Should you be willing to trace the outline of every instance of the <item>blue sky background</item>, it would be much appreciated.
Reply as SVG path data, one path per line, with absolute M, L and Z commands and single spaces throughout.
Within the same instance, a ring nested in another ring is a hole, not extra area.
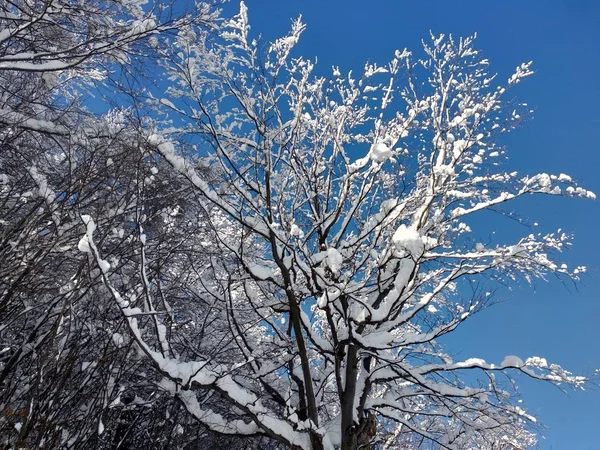
M 536 74 L 513 91 L 535 110 L 534 119 L 505 139 L 510 166 L 522 173 L 568 173 L 585 188 L 600 193 L 600 1 L 567 0 L 487 1 L 315 0 L 247 0 L 253 35 L 262 34 L 265 39 L 277 37 L 288 29 L 291 18 L 301 13 L 308 26 L 295 54 L 318 59 L 317 73 L 330 74 L 332 65 L 339 65 L 343 73 L 350 69 L 360 72 L 366 60 L 383 63 L 390 59 L 395 49 L 407 48 L 419 56 L 420 40 L 428 37 L 429 31 L 464 36 L 478 32 L 478 47 L 491 62 L 491 68 L 506 79 L 520 62 L 533 60 Z M 590 375 L 600 366 L 600 258 L 600 203 L 577 199 L 533 197 L 516 205 L 523 217 L 540 223 L 540 231 L 553 231 L 560 227 L 575 234 L 575 244 L 564 257 L 569 265 L 587 264 L 589 271 L 577 287 L 563 285 L 557 281 L 536 283 L 535 287 L 521 286 L 505 294 L 503 302 L 481 313 L 446 341 L 451 351 L 463 357 L 481 357 L 498 364 L 505 355 L 542 356 L 576 373 Z M 600 389 L 564 394 L 552 386 L 519 379 L 527 409 L 547 427 L 540 443 L 543 450 L 600 450 Z M 234 2 L 225 9 L 234 12 L 238 4 Z M 503 226 L 501 220 L 489 226 Z

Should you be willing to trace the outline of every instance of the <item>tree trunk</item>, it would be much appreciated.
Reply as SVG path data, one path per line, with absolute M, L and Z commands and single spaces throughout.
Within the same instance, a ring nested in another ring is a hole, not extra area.
M 341 450 L 356 450 L 358 445 L 356 427 L 353 420 L 354 412 L 354 399 L 356 391 L 356 379 L 358 366 L 358 362 L 357 358 L 358 350 L 355 345 L 349 344 L 347 352 L 346 369 L 345 384 L 341 408 L 342 419 L 341 423 L 342 427 L 342 441 Z

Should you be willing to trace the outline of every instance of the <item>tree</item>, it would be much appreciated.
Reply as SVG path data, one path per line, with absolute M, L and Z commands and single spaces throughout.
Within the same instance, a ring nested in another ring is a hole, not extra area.
M 562 195 L 595 198 L 594 194 L 576 186 L 567 174 L 522 176 L 502 171 L 499 137 L 519 124 L 526 107 L 505 101 L 506 91 L 533 73 L 530 62 L 519 66 L 505 85 L 495 86 L 495 77 L 474 47 L 474 38 L 431 37 L 420 60 L 404 49 L 385 65 L 367 64 L 360 80 L 335 68 L 331 79 L 312 76 L 313 62 L 290 55 L 305 26 L 297 19 L 290 33 L 264 49 L 249 37 L 247 10 L 242 2 L 240 13 L 215 31 L 182 26 L 176 38 L 159 43 L 163 71 L 172 82 L 164 92 L 156 88 L 147 100 L 158 112 L 155 130 L 145 132 L 147 143 L 157 157 L 169 163 L 193 191 L 216 254 L 196 269 L 191 295 L 204 303 L 205 320 L 190 322 L 202 338 L 190 341 L 180 337 L 176 319 L 167 322 L 158 302 L 138 301 L 138 289 L 149 298 L 162 298 L 160 277 L 149 283 L 144 276 L 150 256 L 141 256 L 139 280 L 126 294 L 113 280 L 115 276 L 95 235 L 102 228 L 92 215 L 81 216 L 87 228 L 80 247 L 92 256 L 139 349 L 163 376 L 161 386 L 181 400 L 190 415 L 215 432 L 239 436 L 264 436 L 293 449 L 409 448 L 429 444 L 444 448 L 524 448 L 536 442 L 528 431 L 534 419 L 518 405 L 510 380 L 517 373 L 553 383 L 580 387 L 586 380 L 540 358 L 509 356 L 494 365 L 476 357 L 455 362 L 436 341 L 491 303 L 495 283 L 510 283 L 552 275 L 575 280 L 585 267 L 570 268 L 555 261 L 570 239 L 565 233 L 528 234 L 513 242 L 477 242 L 473 217 L 528 195 Z M 198 161 L 191 154 L 208 155 L 220 175 L 209 180 L 197 173 Z M 155 318 L 143 326 L 137 317 L 150 314 Z M 140 239 L 141 254 L 150 255 L 145 247 L 150 238 Z M 180 302 L 181 311 L 194 310 Z
M 79 2 L 3 3 L 0 63 L 2 102 L 0 118 L 2 188 L 0 334 L 1 403 L 6 412 L 0 419 L 5 444 L 14 446 L 140 448 L 152 441 L 157 448 L 294 448 L 298 449 L 419 448 L 528 448 L 535 444 L 532 418 L 519 406 L 511 380 L 515 372 L 556 384 L 580 386 L 586 381 L 536 356 L 523 361 L 512 355 L 495 365 L 476 358 L 455 362 L 436 341 L 492 302 L 495 285 L 551 275 L 575 279 L 584 267 L 570 269 L 554 261 L 569 239 L 565 234 L 528 234 L 514 242 L 477 242 L 479 222 L 471 218 L 529 194 L 594 197 L 564 174 L 525 176 L 503 172 L 500 136 L 518 125 L 526 108 L 505 101 L 507 90 L 531 74 L 530 64 L 522 64 L 504 87 L 495 87 L 495 78 L 474 48 L 474 38 L 432 37 L 420 60 L 404 49 L 385 65 L 367 64 L 360 80 L 334 69 L 332 79 L 313 76 L 314 63 L 291 55 L 305 25 L 295 20 L 290 33 L 266 47 L 250 38 L 246 6 L 231 20 L 224 20 L 201 2 L 194 14 L 172 20 L 161 7 L 141 7 L 139 2 L 87 2 L 85 13 L 78 13 Z M 97 116 L 82 104 L 80 93 L 119 88 L 110 112 Z
M 143 76 L 144 62 L 150 59 L 154 36 L 171 33 L 184 23 L 207 24 L 215 18 L 207 7 L 177 18 L 167 9 L 142 8 L 140 2 L 66 2 L 0 2 L 0 203 L 2 210 L 0 225 L 0 431 L 3 447 L 76 448 L 138 448 L 151 439 L 157 447 L 179 446 L 202 439 L 207 449 L 225 440 L 207 434 L 205 429 L 179 416 L 180 405 L 173 398 L 156 393 L 156 379 L 123 335 L 123 319 L 107 298 L 98 270 L 91 267 L 84 253 L 77 249 L 81 231 L 81 210 L 94 215 L 105 232 L 101 238 L 116 267 L 121 267 L 119 289 L 130 276 L 137 276 L 136 249 L 131 240 L 140 234 L 135 225 L 142 215 L 153 235 L 151 250 L 161 265 L 176 259 L 178 264 L 189 249 L 171 242 L 169 252 L 163 254 L 163 238 L 168 232 L 159 219 L 174 203 L 169 197 L 189 194 L 166 164 L 148 157 L 140 148 L 139 118 L 131 108 L 117 108 L 104 115 L 93 115 L 82 99 L 98 87 L 118 85 L 120 80 L 112 75 L 126 73 L 129 65 L 135 63 L 137 77 Z M 164 187 L 153 185 L 154 173 L 160 169 Z M 199 230 L 180 225 L 180 230 L 202 235 Z

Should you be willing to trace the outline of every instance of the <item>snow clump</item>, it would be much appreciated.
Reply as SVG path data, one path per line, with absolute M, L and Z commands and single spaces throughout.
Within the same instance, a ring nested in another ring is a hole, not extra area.
M 327 251 L 326 264 L 331 270 L 334 274 L 338 274 L 342 266 L 343 262 L 343 258 L 337 249 L 333 248 L 329 248 Z
M 386 161 L 392 157 L 392 151 L 386 144 L 382 143 L 376 143 L 371 146 L 369 153 L 369 156 L 371 160 L 382 163 Z
M 396 231 L 392 237 L 392 241 L 399 251 L 405 251 L 414 256 L 421 256 L 425 250 L 427 248 L 435 245 L 435 240 L 424 236 L 420 236 L 419 231 L 412 227 L 408 227 L 403 223 Z

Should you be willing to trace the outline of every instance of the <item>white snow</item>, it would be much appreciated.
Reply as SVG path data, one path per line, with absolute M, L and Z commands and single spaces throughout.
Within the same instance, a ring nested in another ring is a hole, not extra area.
M 382 163 L 386 161 L 392 157 L 392 151 L 386 144 L 382 143 L 376 143 L 372 145 L 368 154 L 371 160 Z
M 37 185 L 37 194 L 41 197 L 45 199 L 48 205 L 52 204 L 55 201 L 56 197 L 55 193 L 49 188 L 47 180 L 45 176 L 34 166 L 29 168 L 29 172 L 31 176 L 34 180 Z
M 343 258 L 337 249 L 333 248 L 329 248 L 327 251 L 326 264 L 331 270 L 334 274 L 338 274 L 343 264 Z
M 327 290 L 318 298 L 317 305 L 321 309 L 325 308 L 328 303 L 331 302 L 335 301 L 340 296 L 341 292 L 339 289 L 335 288 L 331 288 Z
M 508 254 L 512 256 L 526 256 L 527 254 L 527 249 L 524 247 L 520 245 L 513 245 L 508 247 Z
M 159 100 L 160 103 L 166 106 L 167 106 L 172 109 L 177 109 L 173 103 L 169 100 L 165 98 L 163 98 Z
M 455 175 L 455 171 L 453 166 L 450 165 L 440 164 L 433 167 L 433 170 L 435 174 L 441 177 L 451 177 Z
M 114 342 L 115 346 L 120 347 L 123 345 L 125 341 L 123 336 L 119 333 L 114 332 L 112 336 L 113 344 Z
M 463 362 L 462 365 L 467 366 L 477 366 L 486 367 L 487 365 L 486 361 L 484 359 L 478 358 L 469 358 Z M 456 365 L 461 364 L 460 362 Z
M 461 139 L 457 140 L 454 140 L 454 136 L 452 134 L 448 134 L 447 138 L 448 142 L 452 143 L 454 145 L 453 146 L 452 150 L 454 159 L 458 159 L 461 155 L 463 151 L 467 148 L 468 144 L 465 140 Z
M 291 226 L 290 231 L 290 235 L 293 236 L 300 238 L 304 237 L 304 233 L 300 227 L 294 223 Z
M 21 127 L 27 128 L 51 134 L 66 134 L 71 131 L 64 127 L 48 121 L 38 119 L 30 118 L 15 111 L 0 108 L 0 115 L 6 122 L 17 125 Z M 15 65 L 24 65 L 35 70 L 42 67 L 42 64 L 33 64 L 25 62 L 20 62 L 18 63 L 14 62 Z M 0 69 L 7 66 L 5 63 L 0 63 Z
M 512 366 L 517 367 L 522 367 L 524 364 L 522 360 L 518 357 L 513 355 L 507 355 L 503 360 L 501 364 L 504 367 Z
M 548 368 L 548 363 L 546 359 L 545 358 L 537 357 L 532 357 L 526 358 L 525 365 L 530 366 L 541 368 L 543 369 Z
M 102 259 L 98 259 L 98 263 L 101 270 L 105 273 L 110 269 L 110 263 L 107 261 Z
M 89 243 L 88 236 L 84 235 L 80 240 L 78 244 L 78 248 L 81 252 L 90 253 L 91 253 L 91 249 Z
M 370 160 L 370 158 L 368 154 L 366 157 L 360 158 L 354 162 L 349 165 L 348 168 L 349 172 L 351 173 L 361 169 L 367 165 Z
M 551 187 L 552 181 L 551 176 L 545 173 L 540 173 L 526 180 L 527 185 L 534 185 L 536 182 L 543 192 L 549 192 Z
M 565 182 L 571 182 L 572 180 L 572 178 L 570 176 L 563 173 L 560 173 L 558 177 L 558 181 Z
M 398 250 L 405 250 L 414 256 L 421 256 L 425 248 L 425 244 L 423 238 L 416 229 L 412 227 L 408 227 L 404 224 L 402 224 L 393 235 L 392 240 Z
M 341 415 L 338 415 L 331 420 L 323 425 L 320 430 L 323 432 L 323 445 L 325 450 L 334 450 L 341 446 Z
M 273 269 L 272 269 L 268 267 L 257 264 L 253 264 L 248 267 L 249 270 L 252 275 L 261 280 L 265 280 L 271 277 L 272 277 L 273 273 Z

